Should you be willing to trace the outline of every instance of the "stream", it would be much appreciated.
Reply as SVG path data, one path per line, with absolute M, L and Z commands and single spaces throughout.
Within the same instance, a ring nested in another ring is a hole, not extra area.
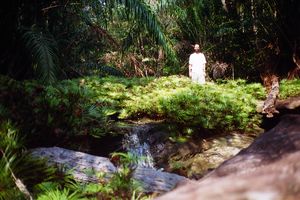
M 141 139 L 146 136 L 144 135 L 151 130 L 151 126 L 147 125 L 142 125 L 140 126 L 134 127 L 132 131 L 130 133 L 126 134 L 123 140 L 123 148 L 127 150 L 127 152 L 131 153 L 134 157 L 138 158 L 137 162 L 137 166 L 139 167 L 143 167 L 154 168 L 154 160 L 151 154 L 150 150 L 150 146 L 146 140 Z

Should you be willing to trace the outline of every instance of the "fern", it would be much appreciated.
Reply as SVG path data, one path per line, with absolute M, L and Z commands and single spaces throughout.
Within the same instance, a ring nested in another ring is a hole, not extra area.
M 66 189 L 61 190 L 57 189 L 53 190 L 50 190 L 45 188 L 45 189 L 44 193 L 38 196 L 37 200 L 78 200 L 83 199 L 75 192 L 70 192 L 70 190 L 65 188 Z

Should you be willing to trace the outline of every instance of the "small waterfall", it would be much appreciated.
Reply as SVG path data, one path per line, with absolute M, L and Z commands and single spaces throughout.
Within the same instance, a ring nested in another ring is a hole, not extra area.
M 151 128 L 151 126 L 149 125 L 142 125 L 133 128 L 132 132 L 126 135 L 123 141 L 123 147 L 129 152 L 138 157 L 138 161 L 137 166 L 143 167 L 154 168 L 154 163 L 153 158 L 150 151 L 150 147 L 146 140 L 147 134 Z

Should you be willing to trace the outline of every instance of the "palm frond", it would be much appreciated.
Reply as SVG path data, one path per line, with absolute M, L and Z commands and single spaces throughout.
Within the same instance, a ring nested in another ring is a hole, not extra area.
M 132 15 L 142 23 L 144 23 L 146 27 L 150 34 L 152 34 L 155 39 L 164 49 L 166 53 L 170 59 L 178 63 L 177 58 L 175 52 L 172 48 L 171 42 L 168 39 L 165 34 L 157 17 L 149 5 L 143 0 L 118 0 L 118 2 L 124 5 L 129 10 Z
M 26 47 L 32 55 L 33 59 L 33 65 L 35 69 L 40 80 L 44 83 L 51 83 L 55 82 L 57 78 L 58 64 L 58 60 L 57 45 L 55 39 L 48 33 L 43 32 L 34 26 L 24 32 L 22 36 L 24 42 Z

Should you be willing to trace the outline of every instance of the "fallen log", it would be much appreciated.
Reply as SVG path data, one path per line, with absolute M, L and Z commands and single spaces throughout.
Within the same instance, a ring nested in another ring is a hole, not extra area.
M 66 149 L 58 147 L 52 147 L 48 148 L 37 148 L 31 150 L 31 155 L 38 158 L 42 158 L 47 160 L 48 164 L 53 166 L 57 166 L 64 169 L 64 171 L 70 171 L 76 180 L 82 182 L 92 182 L 96 183 L 100 181 L 96 174 L 101 173 L 99 172 L 107 174 L 104 178 L 105 181 L 108 181 L 111 176 L 118 171 L 118 168 L 114 166 L 108 158 L 101 157 L 92 155 L 85 153 Z M 150 192 L 161 193 L 172 190 L 178 182 L 183 180 L 187 178 L 175 174 L 164 172 L 151 168 L 137 167 L 132 175 L 134 179 L 140 182 L 145 192 Z
M 258 138 L 247 148 L 238 153 L 236 156 L 226 161 L 206 176 L 195 183 L 184 184 L 173 191 L 166 194 L 158 198 L 158 200 L 193 199 L 207 199 L 205 200 L 226 199 L 234 200 L 243 199 L 266 199 L 270 200 L 293 199 L 300 199 L 300 115 L 286 115 L 281 118 L 280 123 L 275 127 L 269 131 L 264 133 Z

